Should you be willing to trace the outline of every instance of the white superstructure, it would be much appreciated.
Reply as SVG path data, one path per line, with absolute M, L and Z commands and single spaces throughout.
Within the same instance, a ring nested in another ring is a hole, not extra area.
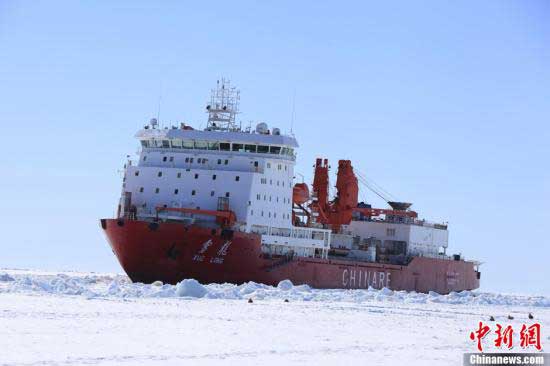
M 448 246 L 448 231 L 445 226 L 437 224 L 432 224 L 417 220 L 410 220 L 410 222 L 393 222 L 385 220 L 352 220 L 350 224 L 342 226 L 342 232 L 352 237 L 357 238 L 354 243 L 359 245 L 363 244 L 370 245 L 375 244 L 380 248 L 386 249 L 390 252 L 397 253 L 402 253 L 409 256 L 423 256 L 436 257 L 445 252 Z M 351 245 L 346 249 L 353 249 Z
M 265 123 L 259 123 L 255 130 L 242 130 L 236 126 L 235 117 L 238 111 L 239 93 L 223 79 L 212 92 L 212 98 L 207 107 L 208 123 L 205 131 L 195 130 L 183 124 L 159 130 L 157 121 L 153 120 L 136 134 L 141 146 L 138 164 L 129 162 L 126 166 L 120 208 L 121 212 L 143 217 L 158 217 L 157 207 L 186 208 L 201 210 L 219 210 L 220 201 L 226 204 L 236 217 L 235 230 L 262 233 L 262 242 L 270 253 L 283 254 L 289 251 L 306 256 L 313 256 L 318 248 L 325 257 L 329 250 L 330 230 L 306 228 L 294 228 L 292 224 L 292 195 L 297 142 L 293 136 L 282 135 L 277 127 L 270 130 Z M 214 223 L 214 218 L 202 215 L 167 212 L 162 212 L 161 218 L 186 220 L 203 224 Z

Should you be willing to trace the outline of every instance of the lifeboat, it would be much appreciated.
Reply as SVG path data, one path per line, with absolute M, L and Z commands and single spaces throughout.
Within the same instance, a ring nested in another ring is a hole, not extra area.
M 294 185 L 293 190 L 293 203 L 298 205 L 302 205 L 308 201 L 310 197 L 308 185 L 305 183 L 298 183 Z

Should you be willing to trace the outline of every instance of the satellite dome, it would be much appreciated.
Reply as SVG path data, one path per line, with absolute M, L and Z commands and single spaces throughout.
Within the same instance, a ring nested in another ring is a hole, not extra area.
M 256 127 L 256 132 L 260 134 L 267 134 L 268 132 L 268 125 L 266 123 L 262 122 L 260 123 L 258 123 Z

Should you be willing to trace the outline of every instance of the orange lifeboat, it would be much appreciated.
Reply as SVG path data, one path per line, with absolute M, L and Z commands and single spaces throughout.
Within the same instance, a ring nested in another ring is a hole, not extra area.
M 310 197 L 308 185 L 305 183 L 298 183 L 294 185 L 293 190 L 293 203 L 296 204 L 301 205 L 308 201 Z

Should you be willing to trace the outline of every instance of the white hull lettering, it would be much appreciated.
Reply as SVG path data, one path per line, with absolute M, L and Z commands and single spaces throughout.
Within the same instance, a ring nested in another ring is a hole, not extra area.
M 365 271 L 345 268 L 342 272 L 342 283 L 343 287 L 352 288 L 369 288 L 367 287 L 380 288 L 385 287 L 390 288 L 390 284 L 391 272 Z

